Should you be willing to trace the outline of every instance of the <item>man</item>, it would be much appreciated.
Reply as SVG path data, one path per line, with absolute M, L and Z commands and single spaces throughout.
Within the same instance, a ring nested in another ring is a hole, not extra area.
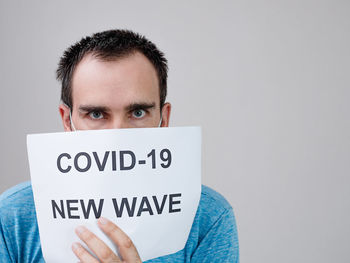
M 66 50 L 60 61 L 56 76 L 62 83 L 61 103 L 59 109 L 65 131 L 96 129 L 106 129 L 152 127 L 168 127 L 171 105 L 165 102 L 167 91 L 167 62 L 163 54 L 155 45 L 145 38 L 130 31 L 122 30 L 110 30 L 84 38 Z M 147 261 L 148 262 L 238 262 L 238 240 L 236 226 L 232 208 L 223 197 L 208 187 L 202 186 L 201 198 L 193 224 L 186 244 L 184 249 L 176 253 Z M 0 262 L 44 262 L 42 255 L 31 186 L 29 182 L 13 187 L 0 196 Z M 141 262 L 136 248 L 124 232 L 108 219 L 100 218 L 97 223 L 104 233 L 115 243 L 120 253 L 121 259 L 96 236 L 83 226 L 77 228 L 76 233 L 99 259 L 95 258 L 78 243 L 72 244 L 72 249 L 81 262 Z

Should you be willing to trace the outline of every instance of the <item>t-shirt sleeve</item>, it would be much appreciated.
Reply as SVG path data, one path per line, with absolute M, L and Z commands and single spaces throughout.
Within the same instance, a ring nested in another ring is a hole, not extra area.
M 2 224 L 1 215 L 0 217 L 0 262 L 12 262 L 9 251 L 8 245 L 5 240 L 5 236 L 3 222 Z M 1 209 L 0 212 L 1 214 Z
M 238 237 L 235 218 L 232 208 L 225 210 L 216 221 L 202 240 L 192 256 L 191 263 L 219 262 L 223 263 L 227 262 L 232 263 L 239 263 L 239 256 Z

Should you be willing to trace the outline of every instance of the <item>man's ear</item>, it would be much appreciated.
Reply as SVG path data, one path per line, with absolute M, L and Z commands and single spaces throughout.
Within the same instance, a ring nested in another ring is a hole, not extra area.
M 171 104 L 167 102 L 167 103 L 164 104 L 162 110 L 162 118 L 161 127 L 169 127 L 170 116 L 171 110 Z
M 70 114 L 70 108 L 66 105 L 62 103 L 59 106 L 59 112 L 62 120 L 63 126 L 65 131 L 72 131 L 71 125 Z

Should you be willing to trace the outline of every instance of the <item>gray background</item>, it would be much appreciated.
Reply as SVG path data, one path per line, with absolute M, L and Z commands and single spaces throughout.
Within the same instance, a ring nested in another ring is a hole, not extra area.
M 12 1 L 0 1 L 0 45 L 1 115 L 0 192 L 29 178 L 25 140 L 28 133 L 63 131 L 57 109 L 60 90 L 54 74 L 58 60 L 65 48 L 82 37 L 97 31 L 114 28 L 128 28 L 142 33 L 155 42 L 166 54 L 170 62 L 168 101 L 173 103 L 171 126 L 200 125 L 203 129 L 203 182 L 222 193 L 234 207 L 238 226 L 242 262 L 350 262 L 350 195 L 349 190 L 350 154 L 349 91 L 350 31 L 350 1 L 291 1 L 82 1 Z

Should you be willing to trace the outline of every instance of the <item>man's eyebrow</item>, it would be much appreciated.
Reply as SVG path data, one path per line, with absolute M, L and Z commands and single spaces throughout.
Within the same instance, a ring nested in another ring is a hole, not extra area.
M 91 112 L 96 111 L 104 112 L 108 111 L 108 108 L 103 106 L 86 105 L 80 105 L 79 107 L 79 111 L 87 112 Z
M 139 109 L 145 109 L 143 110 L 155 108 L 155 104 L 156 105 L 153 101 L 153 103 L 134 103 L 129 105 L 125 108 L 127 112 L 128 111 L 131 111 Z

